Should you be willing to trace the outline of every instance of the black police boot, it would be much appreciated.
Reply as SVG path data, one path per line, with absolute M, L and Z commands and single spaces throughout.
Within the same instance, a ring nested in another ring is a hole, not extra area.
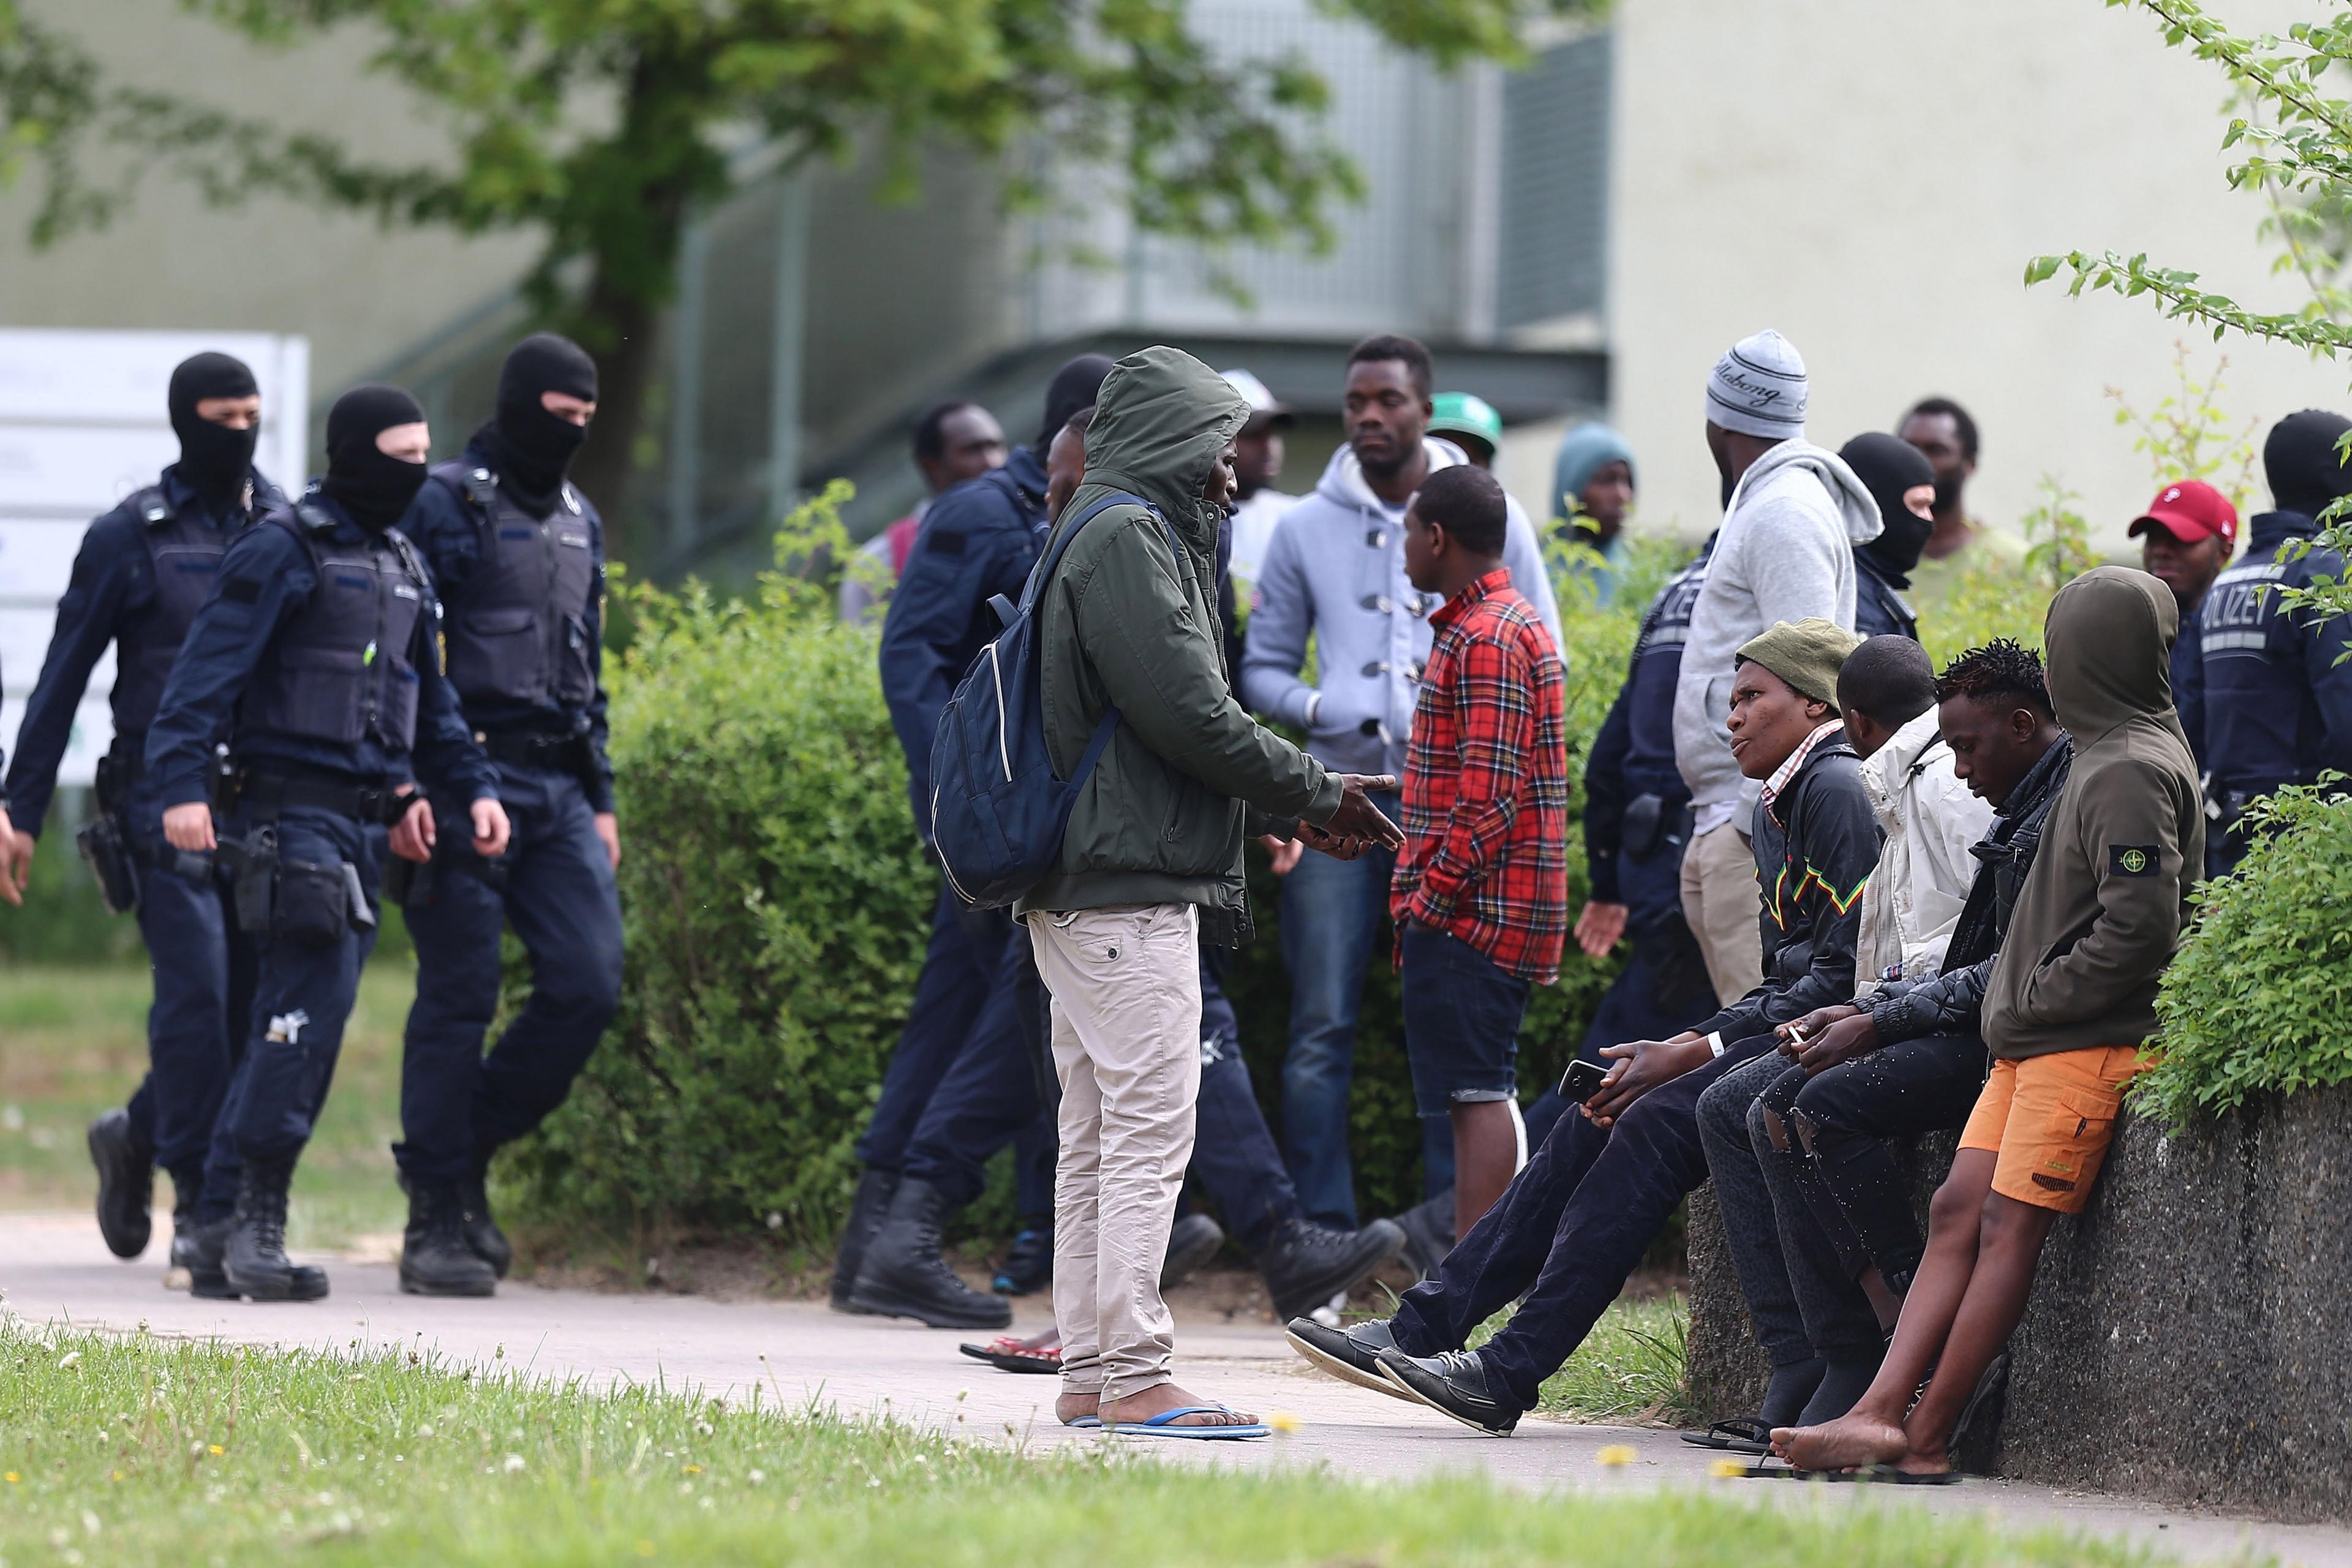
M 226 1283 L 237 1294 L 256 1301 L 313 1300 L 326 1298 L 330 1287 L 323 1269 L 291 1263 L 283 1246 L 293 1162 L 246 1162 L 236 1204 L 227 1232 L 221 1262 Z
M 862 1173 L 838 1245 L 836 1268 L 831 1287 L 830 1303 L 833 1310 L 845 1312 L 862 1311 L 852 1302 L 854 1289 L 866 1251 L 885 1219 L 900 1179 L 899 1173 L 869 1168 Z
M 1016 1236 L 993 1277 L 991 1289 L 1003 1296 L 1022 1296 L 1031 1294 L 1051 1285 L 1054 1234 L 1049 1224 L 1023 1229 Z
M 175 1197 L 173 1214 L 173 1236 L 169 1249 L 164 1283 L 166 1289 L 189 1289 L 192 1285 L 192 1271 L 196 1250 L 194 1208 L 201 1191 L 201 1176 L 184 1178 L 174 1173 Z
M 86 1142 L 99 1177 L 96 1213 L 102 1237 L 111 1252 L 124 1260 L 139 1258 L 151 1239 L 154 1150 L 142 1142 L 134 1132 L 128 1111 L 119 1108 L 99 1116 L 89 1127 Z
M 497 1279 L 506 1279 L 512 1263 L 513 1247 L 491 1215 L 486 1190 L 487 1160 L 483 1161 L 466 1180 L 458 1184 L 458 1194 L 462 1206 L 462 1226 L 466 1244 L 474 1253 L 489 1264 Z
M 1297 1319 L 1358 1285 L 1398 1255 L 1406 1243 L 1403 1231 L 1391 1221 L 1378 1218 L 1356 1232 L 1333 1230 L 1296 1216 L 1285 1221 L 1255 1259 L 1279 1320 Z
M 491 1264 L 468 1245 L 465 1204 L 459 1183 L 410 1183 L 410 1210 L 398 1271 L 399 1287 L 404 1293 L 435 1296 L 485 1297 L 494 1294 L 498 1277 Z
M 914 1318 L 934 1328 L 999 1329 L 1010 1324 L 1013 1310 L 1005 1300 L 968 1287 L 944 1260 L 941 1222 L 947 1206 L 945 1194 L 928 1182 L 907 1177 L 899 1182 L 882 1226 L 867 1246 L 849 1298 L 851 1310 L 887 1316 Z
M 172 1251 L 175 1265 L 184 1265 L 188 1275 L 187 1289 L 194 1299 L 234 1300 L 239 1299 L 239 1292 L 228 1282 L 225 1269 L 225 1255 L 228 1236 L 235 1224 L 233 1216 L 199 1224 L 192 1217 L 187 1226 L 175 1235 Z

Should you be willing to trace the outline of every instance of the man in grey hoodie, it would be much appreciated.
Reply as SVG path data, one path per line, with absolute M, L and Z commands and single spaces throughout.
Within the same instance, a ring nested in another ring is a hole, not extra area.
M 1839 457 L 1803 439 L 1810 382 L 1801 355 L 1782 335 L 1768 328 L 1735 344 L 1714 366 L 1706 394 L 1706 440 L 1722 480 L 1726 511 L 1703 588 L 1693 610 L 1676 689 L 1673 726 L 1677 766 L 1692 793 L 1693 835 L 1681 868 L 1686 921 L 1702 947 L 1711 980 L 1726 1005 L 1759 983 L 1758 883 L 1744 826 L 1752 817 L 1757 794 L 1733 760 L 1727 723 L 1737 649 L 1777 622 L 1817 617 L 1853 630 L 1857 591 L 1853 551 L 1883 531 L 1877 505 L 1864 483 Z
M 1265 557 L 1248 624 L 1241 676 L 1242 699 L 1254 711 L 1307 731 L 1309 752 L 1334 771 L 1401 775 L 1422 667 L 1433 646 L 1427 616 L 1441 601 L 1413 588 L 1405 573 L 1402 519 L 1407 503 L 1428 474 L 1467 460 L 1453 443 L 1427 437 L 1434 365 L 1426 347 L 1411 338 L 1381 334 L 1359 343 L 1348 359 L 1345 406 L 1349 443 L 1334 455 L 1313 492 L 1283 515 Z M 1280 919 L 1281 948 L 1295 987 L 1283 1094 L 1285 1154 L 1308 1218 L 1349 1230 L 1356 1226 L 1348 1131 L 1354 1037 L 1365 968 L 1387 906 L 1393 856 L 1377 850 L 1350 862 L 1309 856 L 1285 874 Z M 1534 528 L 1516 500 L 1508 501 L 1504 564 L 1558 645 L 1560 624 Z M 1443 1186 L 1450 1183 L 1450 1143 L 1429 1151 Z M 1316 643 L 1317 682 L 1302 679 L 1310 635 Z

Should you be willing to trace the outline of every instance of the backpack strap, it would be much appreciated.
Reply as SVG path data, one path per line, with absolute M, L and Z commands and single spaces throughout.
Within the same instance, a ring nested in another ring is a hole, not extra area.
M 1115 492 L 1097 500 L 1054 537 L 1025 584 L 1019 610 L 1025 611 L 1032 607 L 1064 555 L 1084 527 L 1103 511 L 1121 504 L 1139 505 L 1159 518 L 1158 510 L 1141 498 L 1127 492 Z

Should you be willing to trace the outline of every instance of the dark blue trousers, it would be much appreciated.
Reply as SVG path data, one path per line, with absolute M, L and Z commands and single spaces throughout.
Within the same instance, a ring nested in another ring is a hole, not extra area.
M 1272 1241 L 1276 1228 L 1300 1212 L 1300 1201 L 1278 1146 L 1260 1108 L 1241 1048 L 1236 1014 L 1206 962 L 1202 968 L 1201 1079 L 1196 1102 L 1196 1134 L 1190 1175 L 1217 1209 L 1230 1236 L 1246 1254 L 1255 1256 Z
M 1399 1347 L 1416 1356 L 1463 1348 L 1472 1331 L 1517 1299 L 1521 1303 L 1504 1329 L 1477 1352 L 1492 1391 L 1522 1409 L 1534 1407 L 1542 1382 L 1559 1369 L 1617 1296 L 1668 1217 L 1708 1173 L 1696 1111 L 1699 1096 L 1718 1079 L 1772 1047 L 1769 1034 L 1730 1044 L 1721 1058 L 1645 1095 L 1607 1132 L 1580 1114 L 1564 1115 L 1500 1199 L 1444 1258 L 1437 1276 L 1406 1291 L 1391 1324 Z
M 405 911 L 418 962 L 416 994 L 405 1031 L 401 1101 L 404 1139 L 393 1150 L 402 1172 L 418 1182 L 460 1181 L 480 1168 L 492 1151 L 528 1133 L 562 1102 L 618 1006 L 623 963 L 623 929 L 614 870 L 580 782 L 567 773 L 501 763 L 498 787 L 512 829 L 503 889 L 447 863 L 446 855 L 471 856 L 468 814 L 444 814 L 436 826 L 442 846 L 429 900 Z M 501 930 L 513 928 L 531 965 L 531 994 L 486 1057 L 482 1048 L 501 990 Z
M 985 1185 L 985 1166 L 995 1152 L 1034 1126 L 1041 1110 L 1033 1045 L 1026 1031 L 1020 988 L 1036 984 L 1033 954 L 1025 932 L 1013 933 L 1008 932 L 996 950 L 997 966 L 983 994 L 964 1000 L 968 1031 L 924 1106 L 905 1148 L 903 1174 L 941 1189 L 951 1205 L 961 1206 L 978 1197 Z M 979 1005 L 976 1018 L 968 1011 L 975 999 Z
M 232 1076 L 208 1152 L 198 1219 L 206 1222 L 226 1216 L 234 1203 L 240 1168 L 248 1162 L 293 1162 L 306 1145 L 328 1092 L 363 965 L 373 945 L 376 894 L 387 838 L 385 827 L 310 808 L 289 807 L 276 822 L 280 861 L 325 867 L 346 863 L 354 868 L 371 922 L 362 927 L 345 916 L 341 931 L 323 940 L 298 929 L 299 914 L 282 873 L 271 928 L 257 939 L 258 965 L 244 1052 Z M 244 837 L 256 824 L 242 811 L 226 824 L 226 836 Z
M 1003 949 L 1011 933 L 1010 918 L 996 910 L 961 918 L 952 895 L 942 878 L 934 913 L 932 932 L 905 1026 L 887 1067 L 876 1107 L 855 1147 L 857 1161 L 867 1168 L 901 1172 L 919 1122 L 1003 973 Z
M 161 804 L 144 787 L 134 787 L 120 812 L 142 858 L 141 898 L 136 918 L 151 960 L 152 999 L 148 1019 L 150 1069 L 128 1104 L 132 1127 L 155 1151 L 155 1163 L 171 1173 L 181 1198 L 194 1202 L 201 1191 L 206 1152 L 244 1038 L 256 978 L 255 945 L 237 929 L 228 881 L 211 856 L 176 851 L 161 836 Z

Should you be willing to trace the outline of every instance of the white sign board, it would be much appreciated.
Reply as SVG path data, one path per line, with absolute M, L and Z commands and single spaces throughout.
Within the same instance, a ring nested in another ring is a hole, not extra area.
M 264 414 L 257 461 L 263 472 L 290 492 L 302 486 L 306 463 L 309 352 L 304 337 L 248 332 L 129 331 L 0 328 L 0 735 L 13 747 L 88 522 L 157 477 L 179 454 L 165 406 L 170 374 L 182 360 L 207 350 L 233 354 L 251 365 L 262 396 Z M 86 786 L 112 738 L 107 700 L 115 668 L 110 651 L 93 672 L 58 781 Z

